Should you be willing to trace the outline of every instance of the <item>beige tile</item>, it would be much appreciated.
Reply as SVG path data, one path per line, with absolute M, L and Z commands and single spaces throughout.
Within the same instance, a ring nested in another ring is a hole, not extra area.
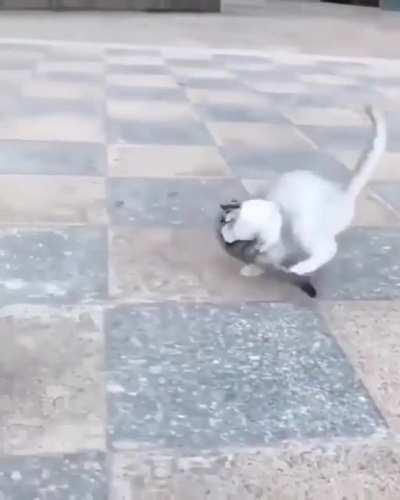
M 400 372 L 399 367 L 400 345 L 399 329 L 400 321 L 400 301 L 390 302 L 354 302 L 325 305 L 324 311 L 332 331 L 336 337 L 372 397 L 392 428 L 396 432 L 400 432 Z
M 307 74 L 301 75 L 299 79 L 303 82 L 308 83 L 312 83 L 328 85 L 355 85 L 358 80 L 348 77 L 334 75 L 320 74 L 316 73 L 314 74 Z
M 387 181 L 400 182 L 400 153 L 385 152 L 383 157 L 380 161 L 373 175 L 372 179 L 378 181 Z M 334 153 L 335 157 L 351 170 L 355 169 L 358 159 L 361 154 L 359 151 L 338 151 Z
M 218 90 L 218 91 L 199 89 L 186 89 L 186 93 L 190 100 L 197 104 L 205 104 L 209 103 L 212 104 L 216 103 L 225 104 L 264 104 L 272 101 L 266 96 L 259 95 L 251 92 L 240 91 Z
M 107 55 L 107 62 L 109 63 L 121 65 L 140 65 L 138 66 L 149 65 L 151 66 L 156 65 L 164 65 L 164 62 L 162 58 L 163 57 L 140 55 Z
M 136 87 L 171 88 L 175 88 L 178 86 L 176 81 L 169 75 L 146 75 L 131 73 L 133 74 L 124 74 L 112 73 L 107 76 L 107 83 L 111 85 L 131 86 Z
M 13 69 L 8 70 L 0 69 L 0 82 L 4 83 L 13 84 L 19 86 L 30 78 L 33 73 L 29 70 L 11 70 Z
M 110 238 L 110 292 L 112 297 L 124 301 L 135 301 L 144 302 L 164 300 L 204 301 L 255 300 L 280 300 L 300 293 L 294 287 L 267 276 L 248 278 L 240 276 L 241 263 L 226 254 L 220 245 L 215 234 L 204 231 L 177 230 L 168 228 L 156 229 L 114 228 Z
M 307 92 L 307 84 L 302 82 L 274 82 L 262 81 L 258 82 L 256 81 L 251 82 L 251 87 L 261 92 L 282 94 L 281 93 L 287 94 L 286 93 L 292 94 L 303 93 Z
M 122 451 L 113 455 L 111 463 L 111 496 L 113 500 L 204 500 L 311 500 L 397 500 L 400 496 L 400 446 L 397 438 L 383 439 L 344 441 L 297 443 L 286 442 L 275 448 L 265 448 L 254 450 L 231 450 L 225 453 L 221 451 L 204 455 L 189 455 L 178 457 L 167 450 L 148 452 L 144 450 Z
M 208 127 L 215 138 L 218 145 L 228 147 L 260 148 L 275 151 L 308 151 L 314 149 L 313 143 L 299 132 L 296 128 L 289 125 L 279 125 L 255 123 L 236 123 L 222 122 L 220 123 L 209 123 Z
M 177 120 L 194 119 L 195 115 L 193 110 L 189 103 L 178 103 L 154 101 L 130 101 L 114 99 L 110 99 L 107 103 L 107 111 L 112 118 L 130 118 L 139 121 L 170 121 Z
M 82 82 L 68 82 L 56 81 L 49 79 L 41 79 L 32 80 L 22 87 L 22 95 L 26 97 L 30 97 L 48 99 L 56 98 L 76 100 L 77 99 L 91 100 L 104 98 L 104 90 L 100 86 Z
M 105 66 L 103 62 L 89 61 L 47 61 L 49 60 L 39 63 L 36 69 L 37 73 L 58 72 L 76 72 L 93 75 L 97 75 L 104 72 Z
M 295 125 L 326 126 L 368 126 L 369 122 L 364 112 L 349 109 L 333 108 L 303 107 L 293 107 L 295 106 L 283 110 L 283 112 Z
M 186 78 L 207 78 L 218 79 L 222 78 L 224 79 L 229 78 L 233 78 L 232 74 L 225 70 L 211 67 L 207 68 L 206 67 L 190 66 L 183 66 L 173 67 L 172 65 L 171 69 L 177 77 Z
M 86 177 L 40 176 L 2 176 L 0 184 L 0 224 L 6 225 L 15 224 L 32 224 L 37 225 L 57 223 L 66 224 L 101 224 L 106 222 L 107 218 L 106 209 L 104 180 Z
M 109 146 L 108 152 L 109 174 L 115 177 L 154 177 L 158 178 L 173 177 L 215 177 L 228 176 L 232 173 L 216 147 L 180 146 Z
M 400 218 L 391 210 L 387 208 L 382 204 L 372 195 L 365 191 L 358 200 L 356 205 L 355 216 L 352 225 L 355 226 L 379 227 L 392 226 L 400 226 Z
M 16 115 L 11 112 L 4 116 L 0 124 L 0 139 L 12 139 L 46 141 L 104 142 L 104 125 L 100 116 L 64 111 L 55 111 L 50 113 L 34 114 L 26 114 Z
M 27 455 L 61 453 L 72 453 L 84 449 L 105 449 L 105 431 L 104 427 L 105 411 L 103 371 L 103 338 L 101 312 L 93 309 L 34 306 L 5 306 L 0 311 L 0 329 L 2 333 L 2 348 L 0 354 L 0 362 L 2 369 L 0 402 L 2 415 L 2 452 L 11 455 Z

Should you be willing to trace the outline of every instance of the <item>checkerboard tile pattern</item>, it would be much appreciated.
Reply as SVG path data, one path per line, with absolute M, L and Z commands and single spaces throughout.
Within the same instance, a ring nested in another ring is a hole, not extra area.
M 395 322 L 400 294 L 398 256 L 400 251 L 399 94 L 400 65 L 381 62 L 346 62 L 313 57 L 207 51 L 40 44 L 0 44 L 0 287 L 3 299 L 0 322 L 4 334 L 0 378 L 3 415 L 1 423 L 0 494 L 7 498 L 56 498 L 105 499 L 109 487 L 111 500 L 160 498 L 189 499 L 184 482 L 174 483 L 175 497 L 165 495 L 177 470 L 204 471 L 205 483 L 222 469 L 205 450 L 217 447 L 243 450 L 295 439 L 367 438 L 398 426 L 397 406 L 390 406 L 380 391 L 381 378 L 391 388 L 395 373 L 366 372 L 363 361 L 375 348 L 371 340 L 358 350 L 358 330 L 350 318 L 359 319 L 359 301 L 384 301 Z M 360 205 L 353 227 L 343 238 L 337 258 L 316 277 L 321 303 L 310 303 L 295 287 L 276 276 L 246 278 L 239 275 L 240 264 L 225 254 L 214 233 L 219 201 L 257 195 L 279 174 L 297 168 L 311 169 L 338 182 L 346 182 L 370 131 L 360 104 L 378 101 L 388 115 L 389 149 Z M 239 491 L 239 498 L 264 498 L 255 485 Z M 386 340 L 384 358 L 400 346 L 394 335 Z M 211 480 L 211 498 L 224 499 L 215 478 Z M 218 460 L 228 461 L 222 450 Z

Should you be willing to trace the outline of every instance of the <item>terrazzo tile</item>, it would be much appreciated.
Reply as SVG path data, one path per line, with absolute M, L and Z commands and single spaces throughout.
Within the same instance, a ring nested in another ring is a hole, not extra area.
M 376 194 L 381 198 L 390 206 L 400 214 L 400 183 L 396 184 L 392 183 L 393 184 L 385 183 L 374 183 L 371 187 Z
M 393 228 L 354 228 L 339 239 L 339 248 L 338 253 L 334 260 L 318 273 L 315 280 L 315 285 L 318 289 L 321 297 L 334 300 L 373 300 L 396 299 L 400 297 L 400 266 L 398 262 L 398 257 L 400 250 L 400 231 Z
M 221 103 L 223 104 L 212 104 L 198 105 L 196 108 L 201 117 L 208 122 L 261 122 L 282 124 L 283 123 L 288 123 L 287 119 L 276 110 L 265 104 L 261 105 L 236 104 L 231 103 L 227 104 Z
M 386 151 L 380 161 L 372 176 L 373 180 L 385 182 L 400 182 L 400 154 Z M 332 155 L 334 156 L 348 168 L 352 171 L 356 166 L 361 153 L 360 151 L 341 151 L 332 151 Z
M 153 145 L 157 144 L 161 146 L 170 145 L 182 145 L 180 146 L 192 145 L 196 146 L 213 145 L 213 140 L 207 129 L 201 121 L 194 119 L 183 119 L 172 122 L 168 122 L 143 121 L 126 118 L 117 118 L 109 121 L 108 128 L 108 132 L 109 142 L 116 144 L 132 144 Z
M 69 308 L 17 305 L 0 308 L 0 324 L 3 348 L 0 355 L 1 374 L 0 378 L 2 415 L 1 423 L 2 453 L 6 455 L 22 455 L 71 453 L 86 449 L 105 449 L 105 406 L 103 372 L 103 339 L 101 310 L 82 307 Z M 0 492 L 2 481 L 2 468 L 0 463 Z
M 226 452 L 193 453 L 177 458 L 173 452 L 165 449 L 158 453 L 150 451 L 123 451 L 113 454 L 111 465 L 112 475 L 111 491 L 115 498 L 150 500 L 154 499 L 193 500 L 223 500 L 239 499 L 244 500 L 265 499 L 296 500 L 302 498 L 309 500 L 344 498 L 391 500 L 399 496 L 400 452 L 399 443 L 392 438 L 383 439 L 332 441 L 325 443 L 310 441 L 306 443 L 290 442 L 274 447 L 252 450 L 230 450 Z
M 219 205 L 222 201 L 234 198 L 241 198 L 245 193 L 239 181 L 235 179 L 194 180 L 190 179 L 138 179 L 115 178 L 109 179 L 108 188 L 108 199 L 110 216 L 113 223 L 119 225 L 148 226 L 161 226 L 202 227 L 213 226 Z
M 78 176 L 96 176 L 103 175 L 106 170 L 106 160 L 105 147 L 99 144 L 83 143 L 74 143 L 26 141 L 0 141 L 0 175 L 4 174 L 47 175 Z
M 6 499 L 20 500 L 30 498 L 40 500 L 57 500 L 63 498 L 73 499 L 78 498 L 88 500 L 107 500 L 107 495 L 106 491 L 105 458 L 103 454 L 90 452 L 73 455 L 59 455 L 48 457 L 34 457 L 6 458 L 0 459 L 0 494 Z
M 309 310 L 285 304 L 244 304 L 235 306 L 155 304 L 124 307 L 111 311 L 107 319 L 107 384 L 110 416 L 108 427 L 111 442 L 118 446 L 118 442 L 176 448 L 213 448 L 221 446 L 257 446 L 278 440 L 338 436 L 365 436 L 384 428 L 384 423 L 367 394 L 356 378 L 351 367 L 319 318 Z
M 183 91 L 177 86 L 164 86 L 154 87 L 145 85 L 132 87 L 131 85 L 113 85 L 109 84 L 107 90 L 108 98 L 113 99 L 128 100 L 144 100 L 177 101 L 184 100 L 185 97 Z
M 297 107 L 293 108 L 288 108 L 282 111 L 295 125 L 305 125 L 325 127 L 328 126 L 342 126 L 346 127 L 353 126 L 357 127 L 369 125 L 369 121 L 364 112 L 346 108 L 329 108 L 307 107 Z
M 18 303 L 62 303 L 89 302 L 96 299 L 104 298 L 106 293 L 106 238 L 105 233 L 102 229 L 70 227 L 58 230 L 45 229 L 41 230 L 28 229 L 24 230 L 10 229 L 0 231 L 0 287 L 3 304 Z
M 208 123 L 207 125 L 214 137 L 218 145 L 229 150 L 234 154 L 237 152 L 253 150 L 275 152 L 279 151 L 296 152 L 309 151 L 314 149 L 313 143 L 300 133 L 296 128 L 289 125 L 250 123 L 242 123 L 223 122 L 219 123 Z
M 149 177 L 153 178 L 184 177 L 222 177 L 231 175 L 231 171 L 216 147 L 180 146 L 113 146 L 108 147 L 109 169 L 109 174 L 114 177 Z
M 341 183 L 347 182 L 350 177 L 348 170 L 340 163 L 330 156 L 319 151 L 299 152 L 274 152 L 251 150 L 251 149 L 239 151 L 224 148 L 223 153 L 229 164 L 233 172 L 240 177 L 248 178 L 273 179 L 278 175 L 295 170 L 310 170 L 324 177 Z
M 325 305 L 325 314 L 333 332 L 360 377 L 394 432 L 398 432 L 400 428 L 400 402 L 399 395 L 400 381 L 397 361 L 400 350 L 400 344 L 398 334 L 398 326 L 400 318 L 400 305 L 398 301 L 384 302 L 369 302 L 330 304 Z
M 0 225 L 18 225 L 75 224 L 105 224 L 107 220 L 105 187 L 103 179 L 66 176 L 33 176 L 26 178 L 19 176 L 3 176 L 0 183 Z
M 365 146 L 368 142 L 371 135 L 371 132 L 362 127 L 349 127 L 327 126 L 322 127 L 312 126 L 300 126 L 300 130 L 316 144 L 320 148 L 324 151 L 353 150 L 362 151 Z
M 142 302 L 165 301 L 249 301 L 294 300 L 303 297 L 302 292 L 282 278 L 270 274 L 253 278 L 242 277 L 239 272 L 243 264 L 231 257 L 223 250 L 213 230 L 179 230 L 171 228 L 114 228 L 110 235 L 109 251 L 110 255 L 110 269 L 109 284 L 111 297 L 124 301 Z

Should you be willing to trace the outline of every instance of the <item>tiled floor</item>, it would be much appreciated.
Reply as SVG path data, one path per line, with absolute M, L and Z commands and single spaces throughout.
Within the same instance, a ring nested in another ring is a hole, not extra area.
M 400 155 L 397 126 L 400 121 L 400 98 L 393 93 L 394 77 L 400 78 L 400 64 L 392 62 L 388 79 L 383 72 L 385 61 L 343 61 L 302 55 L 299 61 L 271 54 L 44 44 L 0 45 L 0 271 L 2 352 L 0 356 L 1 417 L 0 498 L 16 500 L 130 500 L 319 499 L 342 498 L 396 499 L 400 497 L 400 453 L 396 433 L 399 429 L 398 323 L 400 292 Z M 337 258 L 315 277 L 320 299 L 313 302 L 280 276 L 241 277 L 239 263 L 224 253 L 214 232 L 219 201 L 250 196 L 281 173 L 299 167 L 314 170 L 338 182 L 346 182 L 357 156 L 369 137 L 368 124 L 360 104 L 378 100 L 388 116 L 390 147 L 367 193 L 361 200 L 353 228 L 343 236 Z

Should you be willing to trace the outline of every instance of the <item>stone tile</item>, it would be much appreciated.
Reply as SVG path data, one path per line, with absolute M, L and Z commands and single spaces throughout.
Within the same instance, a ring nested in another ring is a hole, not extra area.
M 110 47 L 106 48 L 105 53 L 105 57 L 113 59 L 114 58 L 124 57 L 141 58 L 150 58 L 152 57 L 157 58 L 161 58 L 161 52 L 159 49 L 136 47 L 132 47 Z
M 348 170 L 340 163 L 328 155 L 319 151 L 299 152 L 286 152 L 248 151 L 240 151 L 224 149 L 224 155 L 228 161 L 234 173 L 243 178 L 266 179 L 272 180 L 281 174 L 294 170 L 302 169 L 312 171 L 326 178 L 339 182 L 347 182 L 350 177 Z
M 148 179 L 138 178 L 134 179 L 120 178 L 109 179 L 108 190 L 108 199 L 110 216 L 113 223 L 119 225 L 148 226 L 160 226 L 201 227 L 214 225 L 220 202 L 234 198 L 241 198 L 245 193 L 239 181 L 235 179 L 201 179 Z
M 159 64 L 149 65 L 151 64 L 119 64 L 111 63 L 106 65 L 107 74 L 113 74 L 113 73 L 121 75 L 123 74 L 130 75 L 165 75 L 170 73 L 170 69 L 168 66 Z
M 238 123 L 226 122 L 224 123 L 208 123 L 208 127 L 215 138 L 218 145 L 239 155 L 243 150 L 246 154 L 249 150 L 255 151 L 272 151 L 299 152 L 314 150 L 313 144 L 294 127 L 288 125 L 249 123 Z
M 400 432 L 400 400 L 399 396 L 400 380 L 398 365 L 398 356 L 400 352 L 400 342 L 398 334 L 398 326 L 400 318 L 400 305 L 399 301 L 385 302 L 368 302 L 346 303 L 325 305 L 324 309 L 328 321 L 334 334 L 369 392 L 394 432 Z
M 41 303 L 45 302 L 64 303 L 73 303 L 79 301 L 87 302 L 105 297 L 107 284 L 106 275 L 106 236 L 104 230 L 92 228 L 70 228 L 61 230 L 10 229 L 0 231 L 0 287 L 3 304 L 16 303 Z
M 336 258 L 317 274 L 314 283 L 318 290 L 320 297 L 335 300 L 373 300 L 396 299 L 400 297 L 400 268 L 398 264 L 398 257 L 400 250 L 400 231 L 393 228 L 354 228 L 339 238 L 339 249 Z
M 242 277 L 239 272 L 242 264 L 231 257 L 223 250 L 214 231 L 182 230 L 170 228 L 157 229 L 123 228 L 114 228 L 110 238 L 110 292 L 113 297 L 126 301 L 142 302 L 172 300 L 221 302 L 235 300 L 243 301 L 258 300 L 263 301 L 293 299 L 304 296 L 284 279 L 270 274 L 254 278 Z
M 263 80 L 259 80 L 250 82 L 246 82 L 251 88 L 260 92 L 264 92 L 268 94 L 299 94 L 307 92 L 307 84 L 300 82 L 289 82 L 284 79 L 280 81 L 274 81 L 272 82 L 267 79 Z
M 176 89 L 178 84 L 171 75 L 163 74 L 155 74 L 121 73 L 114 72 L 108 75 L 106 80 L 108 85 L 111 87 L 129 87 L 169 89 Z
M 362 127 L 358 127 L 314 126 L 301 126 L 300 129 L 311 141 L 324 151 L 353 150 L 362 151 L 365 146 L 368 142 L 370 136 L 369 131 Z
M 103 62 L 99 61 L 67 61 L 69 60 L 60 61 L 56 60 L 52 61 L 48 60 L 43 60 L 45 61 L 40 62 L 35 69 L 38 74 L 45 73 L 54 73 L 77 72 L 85 74 L 89 74 L 100 75 L 104 74 L 105 66 Z
M 165 62 L 162 57 L 158 54 L 152 54 L 148 55 L 144 54 L 122 53 L 117 55 L 117 54 L 108 55 L 106 59 L 108 64 L 114 64 L 131 66 L 135 65 L 140 66 L 164 66 Z
M 182 88 L 194 89 L 217 90 L 225 91 L 226 90 L 234 90 L 236 91 L 245 90 L 245 86 L 241 81 L 231 76 L 225 78 L 205 77 L 190 77 L 178 80 Z
M 351 85 L 357 85 L 357 79 L 349 76 L 344 76 L 332 75 L 321 73 L 315 73 L 311 74 L 300 75 L 299 80 L 306 83 L 314 83 L 328 85 L 340 85 L 344 86 Z
M 32 99 L 26 98 L 19 101 L 16 108 L 3 116 L 0 128 L 0 139 L 11 139 L 45 141 L 100 142 L 104 141 L 104 125 L 101 107 L 88 101 L 71 101 L 63 99 L 42 99 L 38 98 Z
M 228 79 L 234 78 L 234 75 L 230 74 L 226 69 L 211 65 L 182 65 L 178 65 L 177 67 L 172 64 L 170 64 L 171 71 L 176 78 L 180 83 L 184 83 L 193 79 L 203 78 Z
M 4 458 L 0 460 L 0 493 L 6 499 L 11 498 L 16 500 L 27 498 L 42 500 L 64 498 L 72 499 L 77 498 L 88 500 L 107 500 L 105 456 L 100 453 L 87 452 L 74 455 L 60 455 L 45 457 L 32 457 Z
M 250 105 L 245 103 L 239 104 L 228 103 L 216 104 L 212 104 L 198 105 L 196 108 L 201 117 L 202 117 L 208 122 L 261 122 L 282 124 L 283 123 L 288 123 L 286 119 L 276 110 L 265 104 Z
M 89 63 L 96 62 L 101 62 L 102 58 L 102 50 L 98 46 L 85 44 L 81 44 L 73 46 L 71 45 L 65 44 L 63 45 L 54 46 L 46 55 L 48 60 L 54 61 L 77 62 L 85 62 Z
M 158 178 L 179 177 L 222 177 L 230 175 L 230 170 L 216 147 L 177 146 L 113 146 L 108 147 L 109 169 L 109 174 L 114 177 L 154 177 Z
M 19 89 L 25 82 L 31 78 L 32 71 L 29 69 L 6 69 L 0 68 L 0 82 L 3 87 L 5 84 L 9 84 Z
M 283 444 L 278 447 L 248 450 L 194 454 L 177 458 L 171 451 L 153 452 L 124 451 L 114 454 L 112 461 L 112 498 L 128 500 L 152 500 L 157 499 L 190 500 L 237 500 L 272 499 L 289 500 L 302 499 L 313 500 L 346 498 L 392 500 L 399 496 L 400 488 L 398 483 L 400 455 L 399 443 L 393 438 L 345 441 L 335 441 L 324 444 L 312 441 L 307 443 L 292 442 Z
M 295 108 L 289 108 L 282 110 L 283 114 L 289 118 L 295 125 L 305 125 L 325 127 L 328 126 L 342 126 L 346 127 L 351 126 L 357 127 L 370 125 L 364 112 L 362 112 L 344 108 L 329 108 L 307 107 L 299 107 Z
M 0 149 L 0 174 L 41 175 L 84 176 L 96 176 L 103 175 L 106 170 L 106 158 L 105 147 L 99 144 L 83 143 L 79 143 L 12 141 L 2 141 Z
M 162 146 L 170 145 L 191 146 L 204 146 L 213 145 L 213 141 L 211 136 L 206 128 L 201 121 L 194 119 L 183 119 L 172 122 L 162 121 L 158 122 L 147 120 L 142 121 L 126 118 L 110 119 L 108 126 L 108 132 L 109 142 L 116 144 L 138 144 L 147 145 L 156 144 Z
M 69 308 L 17 305 L 0 308 L 0 324 L 3 348 L 0 355 L 2 370 L 0 379 L 2 412 L 1 427 L 2 439 L 1 452 L 6 455 L 22 455 L 71 453 L 86 449 L 105 449 L 105 406 L 103 372 L 103 339 L 101 311 L 82 307 Z M 2 467 L 0 463 L 0 492 Z
M 272 105 L 273 101 L 265 96 L 258 94 L 247 89 L 235 90 L 220 90 L 186 89 L 186 94 L 191 102 L 202 105 L 230 105 L 237 106 L 242 105 L 255 106 Z
M 383 183 L 374 183 L 371 187 L 375 193 L 377 193 L 380 198 L 391 207 L 400 215 L 400 183 L 395 184 Z
M 168 122 L 187 120 L 196 120 L 197 118 L 191 105 L 187 102 L 163 102 L 155 100 L 151 101 L 126 101 L 119 99 L 112 99 L 107 102 L 107 113 L 112 118 L 119 118 L 124 119 L 128 118 L 135 121 Z
M 30 225 L 61 224 L 104 224 L 107 220 L 105 187 L 103 179 L 80 177 L 48 176 L 32 176 L 28 178 L 20 176 L 2 176 L 0 184 L 0 225 L 17 225 L 26 224 Z
M 102 87 L 94 82 L 83 81 L 76 80 L 62 81 L 49 78 L 47 74 L 45 78 L 37 78 L 23 85 L 22 90 L 23 97 L 24 96 L 32 98 L 51 99 L 59 99 L 74 100 L 79 99 L 92 101 L 95 100 L 104 100 L 104 91 Z
M 278 440 L 341 436 L 363 436 L 378 432 L 385 424 L 362 386 L 357 380 L 350 365 L 318 316 L 309 310 L 286 304 L 246 304 L 230 306 L 168 304 L 125 306 L 111 311 L 107 318 L 106 363 L 109 417 L 108 429 L 112 443 L 130 442 L 135 446 L 144 445 L 190 449 L 226 446 L 258 446 Z
M 392 182 L 400 182 L 400 153 L 390 152 L 386 151 L 381 159 L 377 168 L 374 173 L 372 178 L 377 181 Z M 338 150 L 331 153 L 335 155 L 334 156 L 351 170 L 354 169 L 361 154 L 360 150 L 354 151 L 342 151 Z
M 138 100 L 182 101 L 186 98 L 181 88 L 172 86 L 147 86 L 147 84 L 142 86 L 120 85 L 110 85 L 107 86 L 107 94 L 109 99 Z

